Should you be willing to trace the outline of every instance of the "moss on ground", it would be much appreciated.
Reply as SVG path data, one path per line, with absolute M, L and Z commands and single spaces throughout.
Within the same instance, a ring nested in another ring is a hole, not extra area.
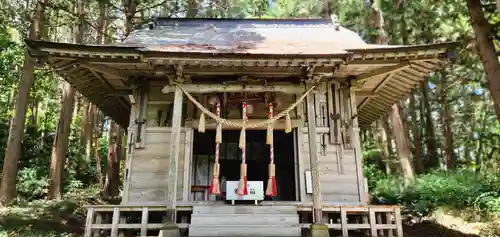
M 5 207 L 0 207 L 0 237 L 32 236 L 33 237 L 72 236 L 82 236 L 85 220 L 85 213 L 84 206 L 94 204 L 102 204 L 100 200 L 93 198 L 99 195 L 93 190 L 82 190 L 65 196 L 63 200 L 40 200 L 29 202 L 25 202 L 21 201 L 11 206 Z

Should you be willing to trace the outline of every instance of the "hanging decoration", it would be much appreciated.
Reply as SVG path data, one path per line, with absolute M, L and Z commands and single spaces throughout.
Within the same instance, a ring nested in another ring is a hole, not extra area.
M 266 142 L 266 144 L 271 145 L 272 145 L 273 141 L 273 122 L 270 122 L 267 127 Z M 268 103 L 268 108 L 269 110 L 268 115 L 268 119 L 271 120 L 273 115 L 273 105 L 272 103 Z
M 269 123 L 267 131 L 267 143 L 269 146 L 270 161 L 269 168 L 269 177 L 265 194 L 268 196 L 273 197 L 277 195 L 277 191 L 275 175 L 274 153 L 273 134 L 273 130 L 272 123 Z M 269 102 L 268 106 L 269 110 L 268 115 L 268 119 L 272 121 L 273 115 L 273 104 Z
M 237 193 L 239 195 L 246 195 L 248 194 L 247 183 L 247 175 L 246 154 L 246 128 L 245 126 L 248 119 L 247 114 L 247 102 L 245 101 L 242 105 L 242 115 L 243 125 L 241 130 L 239 144 L 239 148 L 241 149 L 241 153 L 242 161 L 240 168 L 240 178 L 238 186 Z
M 209 98 L 209 104 L 213 105 L 214 101 L 216 104 L 216 114 L 212 113 L 210 110 L 206 108 L 179 84 L 175 83 L 175 84 L 197 108 L 201 110 L 200 123 L 198 129 L 201 133 L 205 131 L 206 122 L 204 116 L 206 115 L 217 121 L 216 136 L 216 143 L 215 160 L 213 170 L 212 182 L 209 190 L 211 194 L 220 194 L 220 184 L 219 177 L 220 173 L 219 154 L 219 146 L 222 141 L 222 123 L 223 125 L 235 128 L 241 128 L 239 146 L 242 153 L 242 162 L 240 168 L 240 180 L 238 185 L 237 194 L 240 195 L 248 195 L 247 182 L 246 147 L 246 129 L 263 127 L 267 125 L 268 131 L 266 142 L 270 145 L 270 152 L 269 179 L 266 191 L 266 195 L 272 196 L 277 194 L 276 188 L 275 173 L 273 144 L 273 132 L 272 123 L 277 120 L 285 116 L 286 127 L 285 132 L 291 132 L 291 121 L 289 113 L 299 105 L 316 86 L 321 81 L 318 79 L 315 84 L 308 89 L 302 96 L 286 109 L 274 116 L 273 113 L 272 103 L 270 106 L 270 112 L 267 120 L 255 122 L 248 125 L 248 109 L 253 109 L 247 107 L 247 100 L 242 104 L 243 114 L 242 123 L 236 123 L 220 117 L 220 101 L 214 97 Z
M 205 114 L 203 113 L 201 113 L 200 116 L 198 128 L 198 132 L 203 133 L 205 133 Z
M 282 118 L 294 109 L 301 103 L 302 103 L 309 93 L 311 93 L 317 84 L 318 84 L 319 80 L 315 85 L 311 86 L 304 94 L 291 105 L 287 108 L 275 116 L 270 121 L 269 119 L 252 123 L 247 123 L 244 125 L 241 123 L 233 122 L 223 118 L 217 118 L 217 116 L 208 109 L 206 108 L 179 84 L 174 84 L 181 89 L 181 90 L 192 103 L 206 115 L 215 120 L 217 120 L 221 123 L 229 127 L 236 128 L 243 128 L 243 125 L 246 129 L 253 128 L 257 128 L 261 127 L 266 126 L 270 123 Z M 291 128 L 291 121 L 290 126 Z
M 286 113 L 285 120 L 285 133 L 290 133 L 292 131 L 292 127 L 291 120 L 289 113 Z
M 222 142 L 221 129 L 220 114 L 220 104 L 218 101 L 216 104 L 216 115 L 218 119 L 217 122 L 216 136 L 215 143 L 216 144 L 215 151 L 215 156 L 213 169 L 213 173 L 212 182 L 210 186 L 210 191 L 209 189 L 210 194 L 220 195 L 221 194 L 219 177 L 220 173 L 219 154 L 220 147 L 220 143 Z M 201 118 L 200 121 L 201 123 Z

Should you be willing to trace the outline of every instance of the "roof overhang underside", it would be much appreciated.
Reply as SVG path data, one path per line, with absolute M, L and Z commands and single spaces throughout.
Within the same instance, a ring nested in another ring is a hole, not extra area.
M 29 52 L 34 56 L 47 62 L 53 70 L 64 78 L 93 103 L 97 105 L 106 115 L 111 117 L 121 125 L 127 127 L 129 122 L 130 102 L 127 95 L 131 92 L 129 78 L 141 77 L 168 83 L 167 75 L 175 72 L 180 64 L 183 69 L 183 74 L 191 77 L 229 75 L 260 77 L 283 82 L 292 77 L 304 78 L 307 73 L 306 68 L 315 67 L 314 74 L 327 75 L 332 80 L 355 79 L 359 122 L 361 127 L 366 127 L 390 109 L 391 105 L 403 99 L 432 72 L 441 67 L 446 58 L 447 53 L 456 44 L 450 43 L 414 46 L 386 46 L 347 50 L 338 54 L 261 54 L 176 52 L 145 50 L 139 47 L 119 46 L 80 45 L 39 41 L 27 41 Z

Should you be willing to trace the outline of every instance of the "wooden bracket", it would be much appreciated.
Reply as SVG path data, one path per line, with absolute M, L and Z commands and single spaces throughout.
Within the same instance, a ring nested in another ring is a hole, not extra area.
M 135 84 L 137 87 L 138 94 L 139 100 L 138 104 L 139 108 L 138 114 L 136 120 L 135 118 L 135 123 L 137 126 L 135 143 L 138 144 L 138 148 L 144 148 L 143 135 L 142 131 L 145 126 L 146 122 L 147 122 L 145 117 L 147 114 L 147 99 L 148 95 L 149 85 L 148 81 L 145 79 L 136 79 Z

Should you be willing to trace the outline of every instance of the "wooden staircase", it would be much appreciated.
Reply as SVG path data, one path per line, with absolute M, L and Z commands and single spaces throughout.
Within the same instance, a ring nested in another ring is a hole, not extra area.
M 268 206 L 238 205 L 232 206 L 228 205 L 220 206 L 194 206 L 191 218 L 191 223 L 189 227 L 189 236 L 285 236 L 290 237 L 297 236 L 301 236 L 301 227 L 299 223 L 299 218 L 296 206 Z

